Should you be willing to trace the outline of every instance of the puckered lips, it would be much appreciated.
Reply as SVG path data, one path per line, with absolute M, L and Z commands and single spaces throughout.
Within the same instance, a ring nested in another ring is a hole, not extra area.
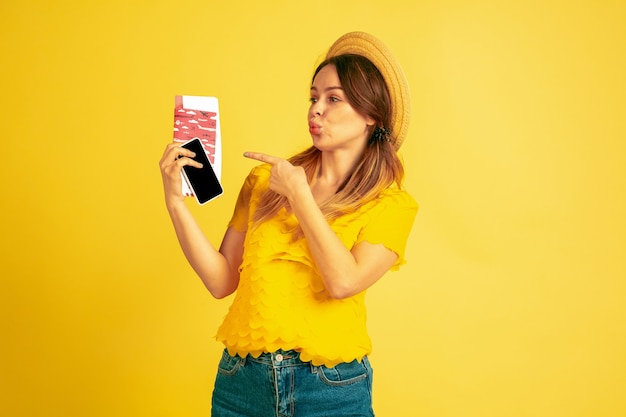
M 309 131 L 311 135 L 319 135 L 321 131 L 322 127 L 318 124 L 312 121 L 310 121 L 309 124 Z

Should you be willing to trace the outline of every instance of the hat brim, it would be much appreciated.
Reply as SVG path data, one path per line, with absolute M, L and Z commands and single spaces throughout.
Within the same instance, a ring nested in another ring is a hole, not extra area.
M 387 85 L 392 101 L 392 113 L 391 117 L 393 142 L 394 148 L 398 150 L 407 136 L 410 116 L 410 91 L 406 77 L 399 63 L 386 46 L 374 36 L 364 32 L 350 32 L 336 40 L 327 53 L 326 58 L 347 54 L 353 54 L 363 56 L 370 60 L 380 71 Z

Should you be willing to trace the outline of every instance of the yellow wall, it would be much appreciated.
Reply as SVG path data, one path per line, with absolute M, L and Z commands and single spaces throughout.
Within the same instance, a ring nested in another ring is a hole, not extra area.
M 219 345 L 211 338 L 231 300 L 213 301 L 182 258 L 164 208 L 157 162 L 171 135 L 174 94 L 216 95 L 221 99 L 225 196 L 201 208 L 189 202 L 211 240 L 218 244 L 240 185 L 253 163 L 240 157 L 245 149 L 286 156 L 309 144 L 305 118 L 309 77 L 316 62 L 335 38 L 349 30 L 365 30 L 382 37 L 403 63 L 413 91 L 412 128 L 402 153 L 407 164 L 407 186 L 422 206 L 408 245 L 409 265 L 386 278 L 369 292 L 370 328 L 374 339 L 375 405 L 379 416 L 472 417 L 626 416 L 626 142 L 626 4 L 623 0 L 575 1 L 316 1 L 106 1 L 3 1 L 0 6 L 0 50 L 2 62 L 1 155 L 0 416 L 207 416 Z

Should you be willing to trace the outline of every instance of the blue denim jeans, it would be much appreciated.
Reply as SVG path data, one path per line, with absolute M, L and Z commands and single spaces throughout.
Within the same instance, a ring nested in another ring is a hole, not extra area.
M 259 358 L 231 356 L 225 350 L 219 364 L 212 400 L 212 417 L 349 417 L 373 417 L 372 402 L 372 369 L 366 356 L 361 362 L 342 363 L 332 368 L 321 366 L 315 366 L 308 362 L 301 362 L 298 352 L 281 350 L 270 354 L 263 354 Z

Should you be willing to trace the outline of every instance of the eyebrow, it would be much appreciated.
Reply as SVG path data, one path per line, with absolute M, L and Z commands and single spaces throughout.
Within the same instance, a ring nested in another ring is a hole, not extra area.
M 331 90 L 342 90 L 344 89 L 340 86 L 331 86 L 324 89 L 324 92 L 327 92 Z M 314 86 L 312 86 L 311 89 L 317 91 L 317 88 Z

